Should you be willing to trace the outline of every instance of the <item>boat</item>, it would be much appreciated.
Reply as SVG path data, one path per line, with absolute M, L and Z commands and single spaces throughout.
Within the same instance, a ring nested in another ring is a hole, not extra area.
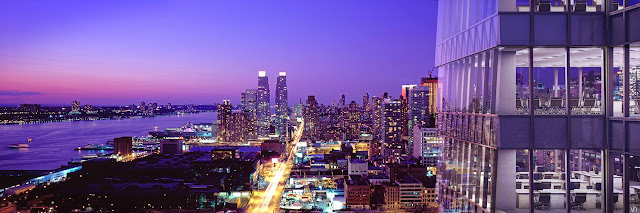
M 6 147 L 10 148 L 29 148 L 29 144 L 11 144 Z
M 11 148 L 18 148 L 16 149 L 23 148 L 29 148 L 30 146 L 30 144 L 32 140 L 32 138 L 29 138 L 27 144 L 11 144 L 6 147 Z

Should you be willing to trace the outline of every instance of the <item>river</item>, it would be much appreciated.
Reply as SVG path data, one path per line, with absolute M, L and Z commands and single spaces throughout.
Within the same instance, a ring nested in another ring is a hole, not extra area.
M 0 125 L 0 170 L 52 170 L 66 164 L 73 157 L 81 156 L 91 153 L 97 153 L 106 151 L 78 151 L 73 148 L 90 144 L 103 144 L 118 137 L 128 136 L 145 137 L 156 127 L 161 131 L 167 128 L 179 127 L 189 122 L 196 123 L 212 123 L 216 118 L 216 112 L 203 112 L 205 113 L 138 118 L 131 118 L 116 120 L 83 121 L 61 122 L 20 125 Z M 27 143 L 28 138 L 33 138 L 29 148 L 14 149 L 6 147 L 10 144 Z

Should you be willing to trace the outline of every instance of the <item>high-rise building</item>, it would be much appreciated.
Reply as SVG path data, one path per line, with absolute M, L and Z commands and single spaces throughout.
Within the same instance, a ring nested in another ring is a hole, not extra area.
M 230 131 L 232 123 L 231 122 L 232 110 L 232 106 L 229 100 L 224 100 L 223 103 L 218 105 L 217 110 L 217 126 L 218 130 L 217 135 L 218 141 L 225 142 L 229 142 L 231 138 L 231 133 Z
M 422 127 L 426 127 L 430 126 L 429 122 L 430 122 L 429 118 L 430 110 L 429 112 L 430 98 L 430 91 L 429 87 L 418 86 L 411 90 L 409 97 L 409 117 L 410 129 L 415 125 Z
M 392 101 L 385 101 L 383 105 L 383 115 L 384 143 L 399 143 L 402 138 L 402 126 L 401 121 L 402 117 L 401 106 L 401 102 L 397 100 Z
M 268 76 L 266 76 L 266 71 L 259 71 L 258 81 L 257 98 L 257 105 L 258 103 L 257 112 L 258 136 L 258 138 L 263 138 L 268 137 L 270 125 L 270 91 L 268 79 Z
M 119 137 L 121 138 L 116 138 L 113 140 L 114 154 L 117 154 L 124 157 L 130 156 L 133 152 L 132 150 L 133 146 L 133 138 L 131 137 Z
M 247 114 L 241 113 L 243 112 L 233 112 L 232 114 L 231 112 L 230 120 L 227 126 L 228 127 L 229 141 L 232 142 L 243 142 L 247 140 L 247 125 L 248 123 L 246 117 L 247 119 Z
M 384 139 L 383 132 L 384 123 L 383 116 L 383 99 L 380 97 L 373 96 L 372 99 L 371 105 L 372 123 L 372 131 L 374 136 L 374 140 L 376 140 L 380 141 Z
M 430 123 L 430 119 L 431 117 L 428 110 L 429 108 L 429 96 L 430 92 L 428 87 L 420 86 L 416 86 L 409 92 L 408 103 L 409 107 L 408 114 L 408 130 L 409 136 L 407 149 L 408 153 L 412 153 L 414 152 L 413 148 L 415 147 L 414 142 L 415 141 L 414 134 L 415 126 L 418 129 L 422 128 L 433 127 Z
M 372 121 L 371 112 L 371 108 L 370 97 L 368 93 L 366 93 L 363 97 L 362 113 L 362 117 L 361 120 L 363 124 L 370 125 Z
M 405 98 L 406 99 L 408 98 L 412 89 L 418 86 L 419 85 L 402 85 L 402 87 L 401 96 Z
M 148 115 L 152 115 L 154 114 L 156 109 L 157 109 L 157 103 L 149 103 L 149 104 L 146 110 L 145 114 Z
M 244 93 L 241 94 L 241 110 L 245 115 L 246 122 L 246 126 L 247 140 L 252 141 L 257 141 L 257 106 L 258 108 L 257 99 L 257 89 L 246 89 Z
M 428 112 L 431 114 L 435 114 L 436 110 L 437 96 L 438 92 L 438 88 L 437 84 L 438 82 L 438 78 L 436 77 L 431 77 L 431 74 L 429 74 L 429 77 L 425 77 L 421 78 L 421 82 L 420 86 L 425 87 L 427 87 L 429 91 L 429 105 Z
M 288 107 L 288 97 L 286 77 L 286 72 L 280 72 L 278 78 L 277 77 L 276 92 L 275 102 L 276 108 L 276 134 L 279 134 L 281 139 L 285 139 L 288 135 L 289 118 Z
M 407 144 L 403 144 L 402 135 L 402 105 L 401 101 L 396 100 L 392 101 L 386 99 L 383 105 L 383 135 L 381 151 L 386 162 L 395 162 L 397 158 L 403 155 Z
M 346 105 L 346 98 L 344 94 L 341 94 L 341 99 L 339 101 L 339 106 L 337 107 L 341 108 L 344 108 Z
M 640 116 L 635 110 L 639 102 L 630 90 L 634 67 L 640 66 L 640 26 L 638 17 L 640 2 L 627 0 L 575 1 L 534 1 L 502 0 L 492 1 L 459 0 L 455 1 L 438 1 L 438 24 L 436 37 L 437 109 L 438 134 L 443 140 L 443 151 L 438 166 L 438 200 L 443 212 L 632 212 L 638 207 L 639 167 Z M 617 86 L 624 88 L 616 93 Z
M 341 114 L 342 118 L 340 119 L 342 122 L 342 128 L 344 129 L 346 140 L 350 140 L 359 139 L 360 135 L 361 116 L 362 112 L 360 108 L 356 102 L 352 101 L 349 105 L 345 107 L 341 110 Z
M 172 108 L 172 107 L 171 103 L 168 103 L 167 105 L 167 109 L 171 110 Z
M 402 91 L 401 95 L 399 99 L 401 101 L 402 107 L 401 105 L 402 117 L 402 133 L 408 140 L 410 142 L 412 141 L 410 139 L 412 134 L 410 126 L 411 127 L 409 115 L 410 108 L 409 97 L 411 95 L 411 91 L 418 85 L 402 85 Z M 407 146 L 407 147 L 409 151 L 412 149 L 411 146 Z
M 408 128 L 409 124 L 409 103 L 407 98 L 403 96 L 399 96 L 401 97 L 397 100 L 401 103 L 401 133 L 403 138 L 408 138 L 410 132 Z
M 146 103 L 143 101 L 142 101 L 139 107 L 139 111 L 143 113 L 146 111 Z
M 80 111 L 80 102 L 78 101 L 73 101 L 72 104 L 72 111 L 76 112 Z
M 319 119 L 320 109 L 318 103 L 315 99 L 315 96 L 308 96 L 305 107 L 303 113 L 305 129 L 303 132 L 303 137 L 310 140 L 314 141 L 318 139 L 319 135 L 319 127 L 320 127 L 319 123 L 320 117 Z
M 414 126 L 413 135 L 414 133 L 412 146 L 413 144 L 412 154 L 414 158 L 418 159 L 419 164 L 427 167 L 434 172 L 441 153 L 441 145 L 442 139 L 437 136 L 437 132 L 436 128 L 421 128 L 418 126 Z
M 371 110 L 370 101 L 370 97 L 368 93 L 366 93 L 363 97 L 363 110 L 365 111 L 369 111 Z

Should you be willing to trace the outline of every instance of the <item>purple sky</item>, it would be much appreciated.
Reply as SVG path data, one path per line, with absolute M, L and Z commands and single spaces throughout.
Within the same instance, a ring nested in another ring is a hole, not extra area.
M 267 70 L 273 95 L 278 71 L 287 71 L 289 91 L 289 103 L 295 103 L 309 95 L 315 95 L 321 103 L 329 103 L 343 92 L 349 101 L 355 100 L 360 103 L 365 92 L 377 97 L 386 91 L 397 98 L 403 84 L 415 84 L 433 67 L 437 5 L 436 0 L 360 0 L 338 1 L 266 0 L 245 1 L 229 0 L 149 1 L 99 0 L 87 1 L 67 0 L 63 1 L 0 1 L 0 104 L 36 103 L 69 105 L 71 101 L 78 100 L 82 104 L 105 105 L 118 105 L 137 104 L 141 101 L 178 104 L 212 104 L 228 98 L 236 105 L 244 88 L 257 88 L 258 70 Z

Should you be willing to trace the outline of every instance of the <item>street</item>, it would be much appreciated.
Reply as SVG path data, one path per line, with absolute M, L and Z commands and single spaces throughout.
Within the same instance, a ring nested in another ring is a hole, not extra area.
M 284 190 L 284 186 L 289 176 L 291 169 L 293 166 L 294 158 L 297 148 L 297 144 L 301 139 L 304 127 L 304 119 L 299 125 L 294 135 L 292 143 L 293 147 L 289 151 L 288 158 L 283 162 L 278 163 L 275 167 L 275 174 L 269 181 L 268 187 L 263 191 L 255 191 L 254 194 L 249 202 L 249 207 L 247 212 L 253 212 L 268 213 L 275 212 L 279 207 L 280 199 Z

